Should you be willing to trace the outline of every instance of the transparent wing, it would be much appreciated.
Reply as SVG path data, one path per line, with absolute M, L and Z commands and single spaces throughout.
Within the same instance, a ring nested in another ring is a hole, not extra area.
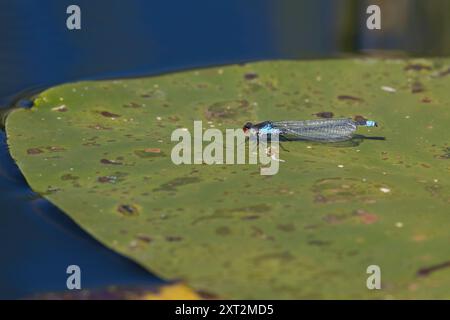
M 273 122 L 273 127 L 279 130 L 281 135 L 289 139 L 318 141 L 325 142 L 345 141 L 351 139 L 357 127 L 356 123 L 351 119 L 343 118 L 345 119 L 324 119 L 300 121 L 285 121 Z

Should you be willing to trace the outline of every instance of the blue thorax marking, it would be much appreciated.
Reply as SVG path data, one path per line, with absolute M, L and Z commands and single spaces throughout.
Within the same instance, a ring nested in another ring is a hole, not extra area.
M 263 134 L 270 134 L 279 133 L 279 130 L 272 127 L 272 124 L 268 123 L 266 125 L 260 128 L 259 127 L 258 134 L 262 135 Z

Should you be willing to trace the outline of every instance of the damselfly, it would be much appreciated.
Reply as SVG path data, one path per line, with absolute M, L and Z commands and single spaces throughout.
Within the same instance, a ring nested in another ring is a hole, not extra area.
M 335 119 L 325 119 L 294 121 L 265 121 L 257 124 L 253 124 L 249 122 L 244 125 L 243 129 L 245 133 L 249 133 L 259 138 L 263 135 L 270 139 L 271 135 L 278 134 L 280 141 L 305 140 L 321 142 L 335 142 L 344 141 L 352 139 L 354 133 L 358 126 L 373 127 L 377 127 L 377 122 L 363 119 L 355 121 L 349 118 L 337 118 Z

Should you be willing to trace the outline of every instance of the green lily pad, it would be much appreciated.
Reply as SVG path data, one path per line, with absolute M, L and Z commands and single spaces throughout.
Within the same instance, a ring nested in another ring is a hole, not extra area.
M 31 187 L 60 208 L 82 227 L 107 246 L 131 258 L 163 278 L 183 280 L 195 289 L 225 298 L 450 298 L 450 234 L 450 174 L 448 125 L 450 121 L 450 59 L 389 60 L 355 59 L 351 60 L 264 62 L 189 71 L 155 77 L 115 81 L 78 82 L 49 89 L 38 96 L 32 109 L 15 110 L 8 116 L 6 125 L 10 150 Z M 187 128 L 192 132 L 194 120 L 203 120 L 203 128 L 238 128 L 248 121 L 307 119 L 332 114 L 336 117 L 360 116 L 379 122 L 379 128 L 359 128 L 360 135 L 385 137 L 386 140 L 357 139 L 351 144 L 315 144 L 307 142 L 286 142 L 282 151 L 279 174 L 262 177 L 259 165 L 174 165 L 170 156 L 175 143 L 170 138 L 174 128 Z M 382 290 L 370 290 L 366 287 L 367 269 L 371 264 L 381 267 Z

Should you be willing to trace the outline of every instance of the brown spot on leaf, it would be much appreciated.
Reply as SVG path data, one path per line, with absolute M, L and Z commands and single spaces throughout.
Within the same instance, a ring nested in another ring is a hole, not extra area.
M 97 181 L 101 183 L 115 183 L 117 179 L 117 177 L 115 176 L 100 176 L 102 177 L 98 177 Z
M 406 66 L 404 68 L 405 71 L 413 70 L 413 71 L 430 70 L 431 70 L 431 67 L 427 65 L 416 63 L 412 63 L 414 64 L 409 64 Z
M 312 114 L 320 118 L 331 118 L 335 115 L 334 114 L 333 112 L 319 112 L 314 114 Z
M 199 83 L 195 85 L 197 86 L 196 87 L 200 89 L 204 89 L 209 87 L 207 83 Z
M 339 100 L 350 101 L 360 102 L 365 101 L 361 98 L 349 95 L 340 95 L 337 97 Z
M 137 216 L 139 214 L 138 209 L 135 205 L 129 204 L 120 204 L 117 209 L 119 213 L 120 213 L 125 216 L 129 217 L 133 216 Z
M 30 155 L 34 155 L 43 153 L 43 151 L 39 148 L 31 148 L 27 149 L 27 154 Z
M 251 235 L 252 237 L 259 238 L 264 240 L 268 240 L 273 241 L 274 239 L 274 237 L 266 234 L 263 230 L 258 227 L 254 226 L 252 226 L 252 229 L 253 231 Z
M 182 240 L 183 238 L 180 236 L 167 236 L 165 237 L 166 241 L 171 242 L 177 242 Z
M 137 236 L 136 234 L 136 238 L 141 241 L 148 243 L 150 243 L 152 240 L 152 238 L 146 235 L 142 234 L 138 234 Z
M 176 116 L 170 116 L 169 115 L 168 120 L 172 122 L 176 122 L 180 120 L 180 118 Z
M 251 72 L 244 74 L 244 79 L 247 80 L 252 80 L 258 78 L 258 74 Z
M 423 103 L 431 103 L 432 101 L 432 99 L 427 97 L 425 97 L 420 101 Z
M 253 220 L 258 219 L 261 217 L 258 215 L 248 215 L 241 218 L 243 220 Z
M 67 181 L 68 180 L 78 180 L 79 178 L 78 176 L 74 176 L 71 174 L 65 174 L 61 176 L 61 180 Z
M 101 114 L 101 115 L 105 117 L 114 118 L 120 117 L 120 115 L 116 114 L 106 111 L 103 111 L 99 113 Z
M 101 158 L 100 163 L 110 165 L 122 165 L 122 162 L 116 160 L 102 159 Z
M 52 194 L 60 191 L 61 189 L 57 187 L 49 186 L 48 185 L 46 192 L 46 194 Z

